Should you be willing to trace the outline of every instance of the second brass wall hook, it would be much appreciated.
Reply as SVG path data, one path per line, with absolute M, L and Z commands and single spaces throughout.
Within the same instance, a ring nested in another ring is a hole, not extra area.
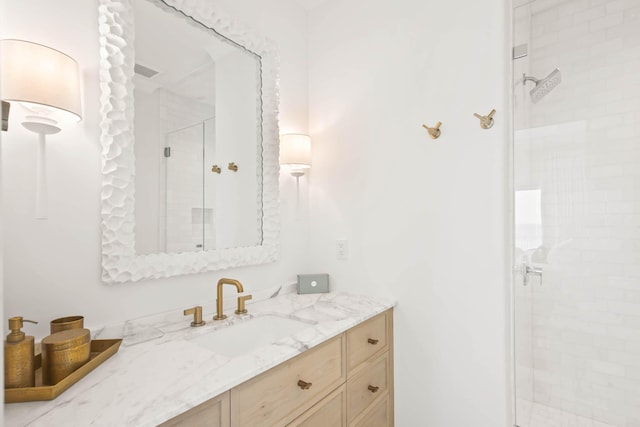
M 431 128 L 424 124 L 421 126 L 423 127 L 428 131 L 429 135 L 432 139 L 437 139 L 441 134 L 441 132 L 439 128 L 442 124 L 439 120 L 433 128 Z
M 482 116 L 474 112 L 474 116 L 480 120 L 480 126 L 484 129 L 490 129 L 493 125 L 494 123 L 493 116 L 496 112 L 496 110 L 492 109 L 490 113 L 486 116 Z

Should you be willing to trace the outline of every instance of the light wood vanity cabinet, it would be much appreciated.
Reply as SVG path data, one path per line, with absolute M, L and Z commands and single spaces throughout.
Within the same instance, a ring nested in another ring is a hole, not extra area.
M 393 323 L 392 309 L 381 314 L 351 329 L 346 332 L 347 344 L 347 421 L 349 427 L 390 427 L 394 426 L 393 399 Z
M 222 394 L 207 401 L 202 404 L 195 407 L 178 416 L 171 419 L 159 425 L 158 427 L 228 427 L 230 422 L 229 401 L 229 391 Z
M 340 335 L 238 386 L 231 390 L 231 426 L 268 426 L 285 425 L 346 381 L 346 371 L 344 361 L 344 335 Z
M 393 327 L 392 310 L 388 310 L 332 339 L 202 404 L 161 425 L 163 427 L 209 426 L 234 427 L 393 427 Z
M 347 427 L 347 422 L 346 417 L 347 413 L 346 408 L 346 385 L 343 384 L 326 397 L 319 402 L 291 423 L 286 427 L 325 427 L 329 426 L 336 427 Z

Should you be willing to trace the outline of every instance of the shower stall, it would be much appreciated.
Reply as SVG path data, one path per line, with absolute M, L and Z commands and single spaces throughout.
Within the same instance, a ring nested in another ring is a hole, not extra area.
M 515 424 L 520 427 L 636 427 L 640 426 L 640 0 L 513 0 L 513 34 L 514 176 L 514 266 L 513 275 Z

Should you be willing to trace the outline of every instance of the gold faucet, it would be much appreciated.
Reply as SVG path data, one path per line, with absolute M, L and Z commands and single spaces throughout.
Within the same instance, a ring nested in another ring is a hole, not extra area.
M 206 322 L 202 320 L 202 307 L 200 306 L 196 306 L 190 309 L 185 309 L 183 312 L 185 316 L 188 315 L 193 315 L 193 321 L 191 322 L 191 326 L 193 327 L 197 327 L 205 325 Z
M 227 316 L 223 314 L 223 285 L 226 284 L 232 285 L 236 287 L 238 293 L 244 292 L 243 286 L 238 280 L 226 278 L 221 278 L 217 283 L 217 297 L 216 306 L 217 312 L 213 319 L 214 320 L 221 320 L 226 318 Z M 243 314 L 247 312 L 244 304 L 246 300 L 251 299 L 251 294 L 246 296 L 240 297 L 238 299 L 238 308 L 235 312 L 239 314 Z

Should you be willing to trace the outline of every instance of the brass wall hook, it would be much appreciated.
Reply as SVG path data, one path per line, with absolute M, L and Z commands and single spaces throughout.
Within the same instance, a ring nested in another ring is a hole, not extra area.
M 441 122 L 439 120 L 433 128 L 429 127 L 428 126 L 423 124 L 422 126 L 427 130 L 429 134 L 432 139 L 437 139 L 441 134 L 441 132 L 439 128 L 441 126 Z
M 484 129 L 488 129 L 492 127 L 494 123 L 493 116 L 496 112 L 496 110 L 492 109 L 490 113 L 486 116 L 482 116 L 474 112 L 474 116 L 480 120 L 480 126 Z
M 213 164 L 211 168 L 211 172 L 219 174 L 221 173 L 221 169 L 217 164 Z
M 230 162 L 228 165 L 228 169 L 232 171 L 236 172 L 238 171 L 238 167 L 234 162 Z

